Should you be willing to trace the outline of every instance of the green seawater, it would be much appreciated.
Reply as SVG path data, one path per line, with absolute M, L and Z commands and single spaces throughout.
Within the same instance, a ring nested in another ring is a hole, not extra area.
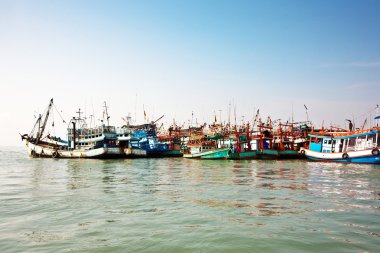
M 0 147 L 0 252 L 207 252 L 380 252 L 380 166 L 369 165 L 321 163 L 303 161 L 261 161 L 197 160 L 178 158 L 118 160 L 82 160 L 29 158 L 23 148 Z

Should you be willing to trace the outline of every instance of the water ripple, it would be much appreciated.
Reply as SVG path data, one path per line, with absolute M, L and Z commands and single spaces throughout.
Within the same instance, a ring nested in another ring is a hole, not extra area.
M 0 247 L 6 252 L 279 252 L 376 252 L 380 239 L 380 166 L 318 163 L 303 161 L 206 161 L 178 159 L 94 160 L 72 160 L 30 159 L 22 148 L 0 148 L 0 157 Z

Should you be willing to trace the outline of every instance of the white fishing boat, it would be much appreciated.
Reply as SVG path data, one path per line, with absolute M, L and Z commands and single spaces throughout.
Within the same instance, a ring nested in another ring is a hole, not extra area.
M 27 147 L 28 152 L 31 157 L 71 158 L 116 158 L 125 157 L 124 150 L 117 139 L 116 130 L 114 126 L 110 126 L 109 123 L 109 118 L 106 104 L 105 106 L 104 119 L 101 126 L 93 127 L 88 127 L 86 121 L 81 116 L 80 109 L 78 113 L 79 117 L 73 117 L 69 122 L 67 129 L 67 140 L 54 136 L 49 133 L 45 135 L 45 132 L 48 121 L 53 109 L 53 99 L 51 99 L 46 111 L 43 115 L 39 115 L 30 134 L 25 134 L 21 136 Z M 105 124 L 106 120 L 108 124 Z M 54 126 L 54 121 L 52 125 Z
M 380 157 L 379 153 L 380 143 L 379 127 L 375 127 L 371 129 L 343 132 L 322 132 L 309 134 L 309 148 L 301 148 L 300 152 L 309 159 L 321 161 L 342 162 L 359 163 L 380 164 Z

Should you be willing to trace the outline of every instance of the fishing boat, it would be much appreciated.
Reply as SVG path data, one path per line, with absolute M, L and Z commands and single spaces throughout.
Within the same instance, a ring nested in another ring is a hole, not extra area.
M 186 146 L 186 150 L 183 156 L 184 158 L 205 159 L 227 159 L 230 148 L 227 146 L 222 144 L 221 141 L 223 139 L 222 136 L 192 136 L 188 142 Z
M 270 125 L 259 124 L 258 126 L 259 130 L 259 133 L 255 135 L 252 139 L 256 143 L 257 151 L 257 158 L 262 159 L 278 159 L 279 157 L 279 151 L 277 147 L 275 147 L 274 142 L 273 132 L 272 131 L 273 127 Z
M 230 135 L 231 144 L 230 145 L 230 150 L 228 154 L 228 159 L 233 160 L 257 159 L 257 150 L 252 148 L 254 147 L 253 146 L 251 142 L 252 140 L 251 136 L 252 134 L 249 130 L 249 126 L 244 132 L 244 128 L 242 131 L 236 131 L 234 134 Z
M 380 157 L 379 152 L 380 142 L 379 127 L 375 127 L 370 129 L 364 130 L 332 132 L 323 131 L 317 132 L 313 132 L 308 135 L 309 139 L 309 146 L 306 148 L 301 148 L 300 153 L 307 158 L 312 160 L 332 162 L 359 163 L 380 164 Z
M 255 144 L 257 148 L 257 157 L 260 159 L 298 159 L 303 158 L 299 152 L 300 148 L 304 146 L 307 141 L 304 131 L 297 131 L 294 127 L 294 123 L 290 123 L 284 124 L 279 123 L 278 128 L 274 131 L 271 123 L 266 125 L 262 124 L 257 125 L 259 130 L 257 134 L 252 137 L 252 140 L 256 142 Z
M 125 125 L 121 127 L 116 129 L 116 133 L 117 139 L 116 143 L 119 147 L 121 151 L 122 149 L 124 153 L 127 158 L 145 157 L 147 156 L 146 151 L 141 149 L 134 146 L 132 146 L 132 142 L 136 142 L 140 140 L 134 137 L 133 136 L 133 132 L 130 128 Z
M 156 124 L 153 121 L 152 123 L 142 124 L 143 125 L 129 126 L 132 131 L 131 147 L 133 150 L 131 154 L 140 157 L 165 157 L 170 150 L 169 148 L 169 144 L 161 143 L 158 141 Z
M 115 128 L 116 127 L 103 124 L 97 127 L 88 127 L 86 121 L 81 116 L 82 112 L 78 111 L 79 117 L 73 117 L 69 122 L 67 129 L 67 140 L 54 136 L 49 133 L 45 134 L 46 127 L 53 109 L 53 100 L 52 98 L 44 114 L 38 117 L 30 134 L 25 134 L 21 136 L 27 147 L 28 152 L 31 157 L 71 158 L 120 158 L 125 156 L 124 152 L 116 143 L 117 138 Z M 103 114 L 106 115 L 108 122 L 109 118 L 107 111 Z M 52 125 L 54 128 L 54 120 Z
M 300 123 L 289 123 L 283 124 L 279 123 L 277 130 L 273 136 L 274 148 L 278 150 L 278 159 L 290 159 L 297 158 L 299 159 L 304 157 L 299 153 L 301 147 L 305 146 L 307 142 L 307 129 L 308 129 L 307 125 L 302 122 Z
M 165 144 L 169 146 L 169 150 L 168 151 L 164 152 L 163 156 L 168 157 L 181 157 L 183 156 L 182 149 L 182 143 L 181 138 L 183 137 L 181 134 L 181 130 L 180 128 L 175 126 L 171 126 L 170 128 L 169 126 L 168 132 L 169 133 L 165 134 L 158 135 L 158 139 L 160 143 Z

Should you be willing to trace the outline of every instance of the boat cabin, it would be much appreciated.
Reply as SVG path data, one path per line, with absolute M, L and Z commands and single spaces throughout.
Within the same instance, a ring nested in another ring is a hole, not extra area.
M 89 149 L 103 147 L 116 147 L 116 131 L 114 126 L 100 126 L 93 128 L 83 128 L 75 129 L 75 127 L 71 128 L 68 128 L 68 139 L 69 149 Z
M 380 143 L 380 138 L 378 130 L 371 130 L 369 131 L 358 131 L 350 133 L 345 132 L 341 133 L 326 133 L 325 135 L 317 134 L 309 134 L 309 138 L 310 144 L 309 149 L 312 151 L 324 153 L 334 153 L 338 152 L 340 153 L 350 151 L 356 151 L 376 148 Z

